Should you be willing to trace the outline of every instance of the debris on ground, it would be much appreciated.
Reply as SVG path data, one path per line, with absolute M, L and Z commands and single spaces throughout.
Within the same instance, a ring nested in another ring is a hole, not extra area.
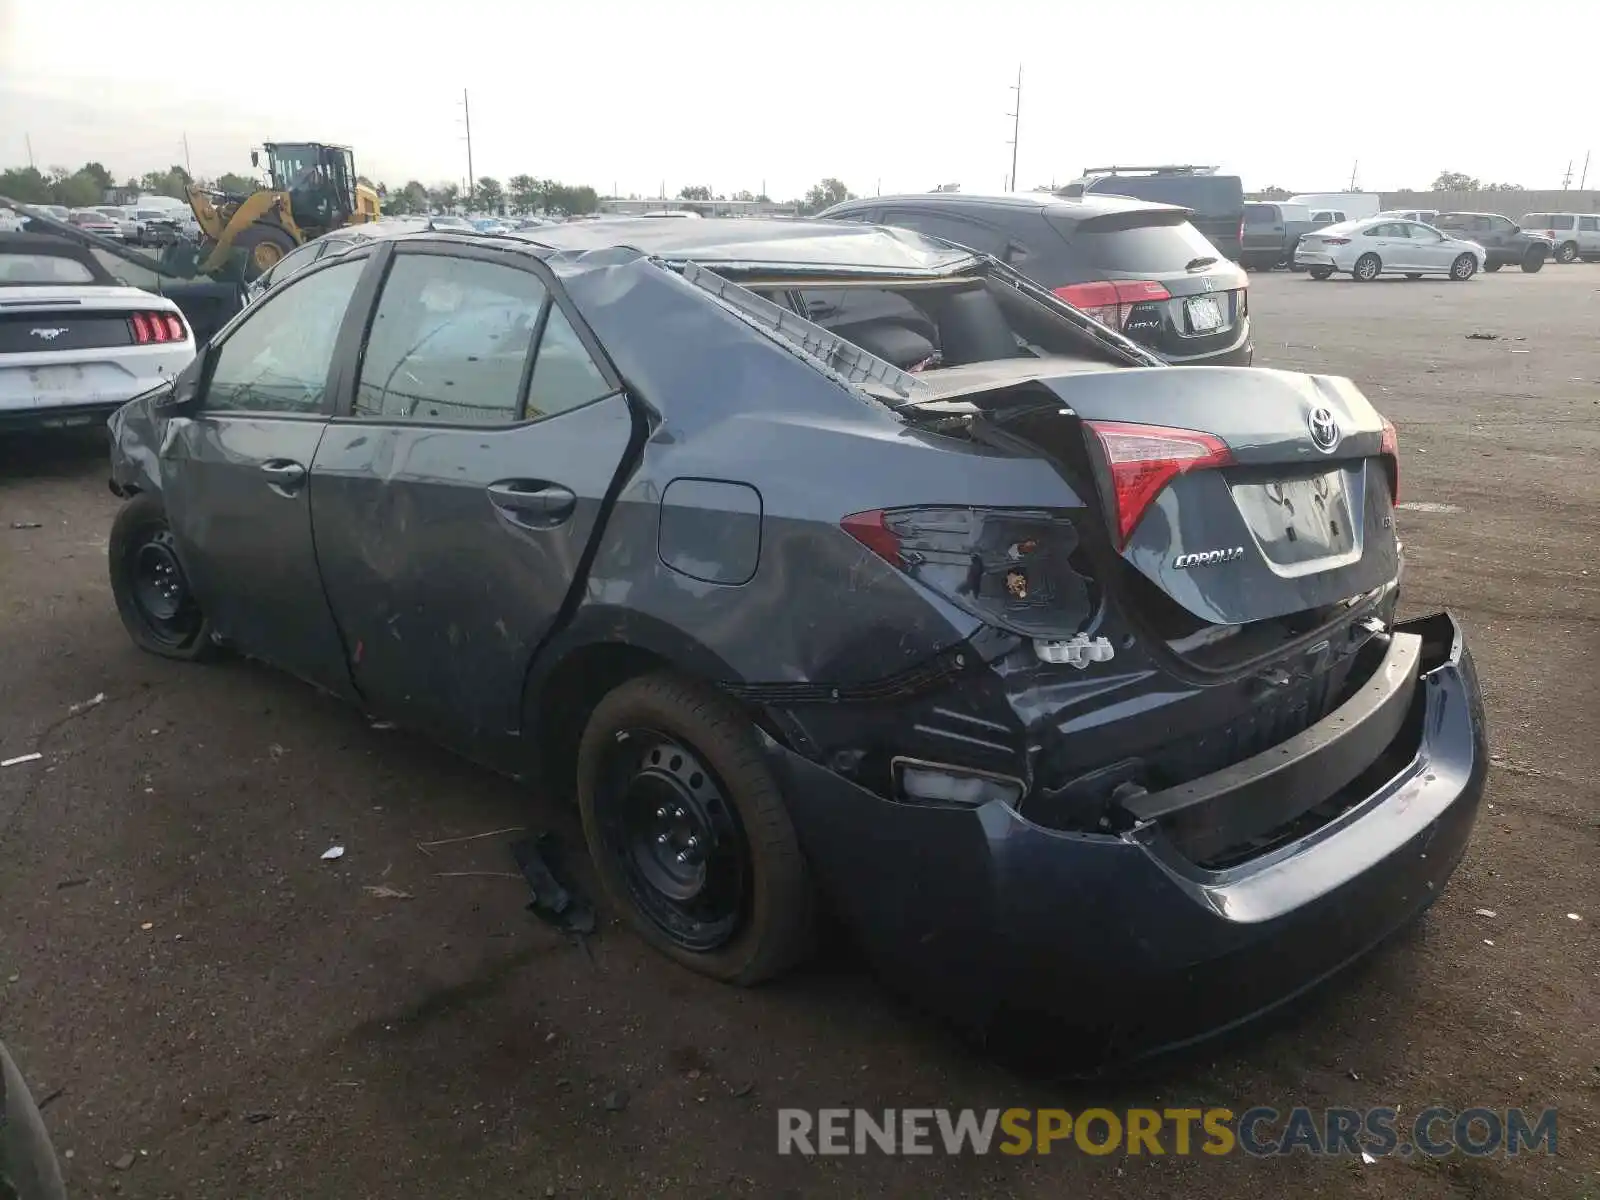
M 619 1089 L 608 1093 L 603 1100 L 603 1106 L 607 1112 L 621 1112 L 627 1107 L 630 1097 L 626 1090 Z
M 533 893 L 528 910 L 564 932 L 586 935 L 594 931 L 595 919 L 592 907 L 562 882 L 558 874 L 561 867 L 561 853 L 558 839 L 550 832 L 516 842 L 512 847 L 512 855 Z
M 1472 332 L 1465 335 L 1467 340 L 1481 340 L 1490 341 L 1498 339 L 1498 335 L 1493 333 L 1483 332 Z
M 141 923 L 141 930 L 146 931 L 152 930 L 154 926 L 152 922 L 148 922 Z
M 70 705 L 67 713 L 69 717 L 78 715 L 91 709 L 105 702 L 106 696 L 105 692 L 100 692 L 88 700 Z
M 418 850 L 428 857 L 432 857 L 432 850 L 438 847 L 480 840 L 512 833 L 520 833 L 525 831 L 523 827 L 508 827 L 476 834 L 453 837 L 417 843 Z
M 117 1171 L 125 1171 L 132 1167 L 136 1160 L 136 1156 L 131 1152 L 127 1152 L 114 1161 L 112 1165 Z
M 250 1124 L 259 1124 L 272 1119 L 275 1113 L 269 1111 L 254 1111 L 246 1114 L 245 1121 Z
M 1475 910 L 1475 915 L 1490 918 L 1494 918 L 1498 915 L 1496 911 L 1488 908 L 1479 908 Z
M 375 898 L 410 900 L 414 898 L 412 894 L 387 884 L 366 885 L 363 890 Z
M 387 731 L 396 729 L 396 724 L 391 721 L 372 721 L 368 724 L 370 728 L 377 731 Z
M 29 530 L 42 528 L 42 524 L 38 522 L 28 521 L 14 521 L 10 523 L 11 530 Z
M 1582 920 L 1581 915 L 1573 911 L 1566 914 L 1567 919 L 1577 922 Z
M 341 845 L 333 845 L 321 854 L 320 858 L 324 861 L 332 861 L 337 860 L 343 857 L 345 853 L 345 847 Z
M 0 761 L 0 768 L 14 766 L 41 759 L 44 756 L 39 751 L 30 753 Z
M 282 745 L 275 743 L 271 743 L 268 748 L 269 756 L 273 759 L 281 758 L 286 751 Z
M 82 886 L 87 885 L 90 881 L 89 877 L 75 877 L 62 880 L 57 883 L 57 890 L 65 890 Z

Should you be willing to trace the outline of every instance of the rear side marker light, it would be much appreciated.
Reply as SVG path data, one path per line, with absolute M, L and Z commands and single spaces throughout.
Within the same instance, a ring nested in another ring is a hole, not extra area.
M 1084 423 L 1097 437 L 1112 477 L 1119 549 L 1125 547 L 1135 527 L 1154 500 L 1174 478 L 1193 470 L 1225 466 L 1232 462 L 1232 454 L 1225 442 L 1211 434 L 1187 429 L 1117 422 L 1089 421 Z
M 131 333 L 135 344 L 168 344 L 185 340 L 188 331 L 179 315 L 167 312 L 134 312 L 128 318 Z
M 1025 788 L 1022 780 L 953 765 L 896 756 L 891 765 L 895 793 L 901 799 L 914 802 L 978 807 L 993 801 L 1014 805 L 1022 798 Z

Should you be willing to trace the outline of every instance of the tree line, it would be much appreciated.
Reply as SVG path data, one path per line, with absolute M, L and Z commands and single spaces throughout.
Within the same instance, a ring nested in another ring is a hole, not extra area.
M 186 199 L 191 185 L 233 194 L 247 194 L 263 186 L 255 176 L 228 172 L 213 178 L 194 178 L 179 164 L 127 178 L 120 184 L 103 164 L 91 161 L 74 171 L 57 165 L 41 171 L 31 166 L 0 170 L 0 193 L 24 204 L 54 204 L 77 209 L 107 203 L 107 193 L 118 188 L 129 192 Z M 415 179 L 394 190 L 361 176 L 358 181 L 374 188 L 384 211 L 399 215 L 466 208 L 475 211 L 507 212 L 523 215 L 541 212 L 572 217 L 598 211 L 601 198 L 593 187 L 518 174 L 503 184 L 495 177 L 481 176 L 466 195 L 456 183 L 427 186 Z M 783 206 L 803 213 L 814 213 L 855 196 L 841 180 L 829 176 L 810 188 L 804 197 Z M 770 202 L 768 195 L 740 189 L 729 195 L 715 194 L 708 185 L 689 185 L 679 190 L 677 200 Z

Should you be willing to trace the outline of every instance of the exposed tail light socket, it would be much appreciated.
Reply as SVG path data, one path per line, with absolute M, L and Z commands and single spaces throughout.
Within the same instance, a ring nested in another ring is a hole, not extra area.
M 895 798 L 916 803 L 941 804 L 975 808 L 994 801 L 1015 806 L 1027 790 L 1021 779 L 959 766 L 897 756 L 890 762 Z
M 1112 477 L 1119 550 L 1124 547 L 1149 506 L 1174 478 L 1193 470 L 1225 466 L 1233 462 L 1230 449 L 1220 438 L 1204 432 L 1161 426 L 1089 420 L 1084 423 L 1097 437 Z

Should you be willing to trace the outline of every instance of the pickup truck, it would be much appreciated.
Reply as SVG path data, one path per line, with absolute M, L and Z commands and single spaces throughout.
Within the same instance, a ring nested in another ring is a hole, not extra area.
M 1323 224 L 1313 221 L 1311 211 L 1307 206 L 1291 202 L 1260 201 L 1245 203 L 1240 264 L 1248 269 L 1271 270 L 1280 265 L 1292 265 L 1294 249 L 1303 234 L 1312 232 Z

